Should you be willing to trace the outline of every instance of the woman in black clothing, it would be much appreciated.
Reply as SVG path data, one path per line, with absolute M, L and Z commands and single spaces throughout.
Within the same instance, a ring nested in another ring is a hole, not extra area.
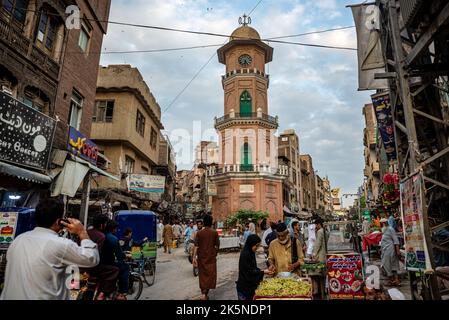
M 259 236 L 255 234 L 250 234 L 245 243 L 244 249 L 242 250 L 239 261 L 239 277 L 237 283 L 237 292 L 239 300 L 252 300 L 255 294 L 255 290 L 256 290 L 260 282 L 263 280 L 264 274 L 270 275 L 273 273 L 268 270 L 262 270 L 257 267 L 257 265 L 255 253 L 261 242 L 261 240 Z

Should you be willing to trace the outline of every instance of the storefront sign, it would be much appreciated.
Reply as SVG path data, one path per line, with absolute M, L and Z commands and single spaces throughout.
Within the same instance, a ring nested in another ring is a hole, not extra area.
M 80 157 L 96 165 L 98 156 L 98 146 L 88 139 L 81 133 L 72 127 L 70 127 L 69 137 L 68 142 L 68 150 L 75 155 Z
M 18 217 L 18 213 L 16 212 L 2 212 L 4 213 L 0 213 L 0 248 L 7 248 L 13 242 L 16 232 Z
M 240 193 L 254 193 L 254 185 L 240 185 Z
M 390 97 L 389 93 L 377 94 L 372 96 L 373 105 L 377 120 L 378 125 L 378 129 L 380 133 L 389 162 L 397 159 L 395 142 L 394 131 L 393 117 L 391 111 Z
M 208 183 L 208 195 L 211 196 L 216 196 L 217 194 L 217 188 L 215 183 Z
M 0 92 L 0 160 L 43 170 L 47 169 L 47 166 L 52 144 L 56 121 L 42 113 L 27 106 L 3 92 Z
M 349 254 L 328 254 L 327 259 L 328 285 L 329 289 L 329 297 L 332 299 L 364 299 L 363 286 L 364 279 L 361 254 L 351 253 Z
M 165 187 L 165 176 L 158 176 L 138 174 L 130 174 L 128 178 L 129 182 L 129 190 L 136 191 L 146 193 L 164 193 Z
M 424 231 L 423 210 L 424 188 L 424 180 L 421 172 L 404 181 L 400 184 L 401 204 L 402 216 L 404 225 L 406 260 L 406 269 L 410 271 L 431 270 L 431 265 Z

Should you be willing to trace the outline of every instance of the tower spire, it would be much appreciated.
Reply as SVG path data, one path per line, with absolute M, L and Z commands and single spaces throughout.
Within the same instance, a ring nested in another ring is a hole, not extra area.
M 251 24 L 251 19 L 249 15 L 244 14 L 242 17 L 239 17 L 239 24 L 245 26 L 246 26 L 250 24 Z

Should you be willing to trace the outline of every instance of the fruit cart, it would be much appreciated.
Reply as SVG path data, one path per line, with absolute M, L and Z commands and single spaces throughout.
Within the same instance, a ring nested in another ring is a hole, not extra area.
M 306 277 L 311 279 L 313 286 L 313 294 L 315 295 L 320 294 L 321 299 L 324 300 L 325 298 L 325 284 L 324 280 L 326 277 L 326 264 L 314 261 L 310 259 L 305 259 L 305 264 L 301 266 L 302 275 Z
M 284 277 L 278 277 L 272 278 L 268 278 L 262 281 L 259 286 L 256 290 L 256 295 L 254 296 L 254 300 L 313 300 L 312 287 L 312 283 L 310 278 L 303 278 L 294 276 Z

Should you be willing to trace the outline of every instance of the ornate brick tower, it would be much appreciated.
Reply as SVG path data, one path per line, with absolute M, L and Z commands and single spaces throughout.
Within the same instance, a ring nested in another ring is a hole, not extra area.
M 240 20 L 241 26 L 233 32 L 229 42 L 218 50 L 218 57 L 220 62 L 226 65 L 226 73 L 222 78 L 224 93 L 224 116 L 215 120 L 215 127 L 218 132 L 220 141 L 220 165 L 209 169 L 209 175 L 212 182 L 216 184 L 217 192 L 212 201 L 212 211 L 215 221 L 225 221 L 228 216 L 233 214 L 240 209 L 250 209 L 270 212 L 270 220 L 282 219 L 283 214 L 282 191 L 282 181 L 288 173 L 286 167 L 278 168 L 277 163 L 277 139 L 274 134 L 278 126 L 278 118 L 268 115 L 268 104 L 267 93 L 269 85 L 269 77 L 265 72 L 265 64 L 272 62 L 273 48 L 262 42 L 259 33 L 248 25 L 250 21 L 249 17 L 243 16 Z

